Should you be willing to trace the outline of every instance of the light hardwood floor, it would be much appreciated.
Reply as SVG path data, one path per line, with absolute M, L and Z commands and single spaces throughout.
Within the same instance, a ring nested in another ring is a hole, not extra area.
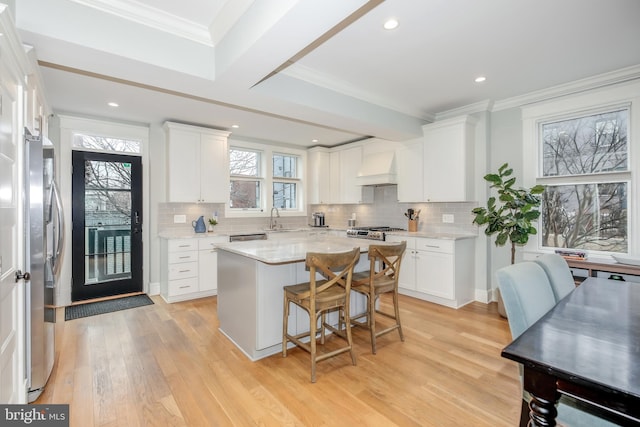
M 248 360 L 218 329 L 216 297 L 168 305 L 159 297 L 153 297 L 154 305 L 65 322 L 60 312 L 56 326 L 57 360 L 46 390 L 36 403 L 69 403 L 72 427 L 113 426 L 375 426 L 514 426 L 518 424 L 521 394 L 516 364 L 500 357 L 500 350 L 511 341 L 507 321 L 498 316 L 496 304 L 473 303 L 457 310 L 402 296 L 400 300 L 405 342 L 400 341 L 396 332 L 379 338 L 377 355 L 371 355 L 367 331 L 353 328 L 358 366 L 352 366 L 348 352 L 318 364 L 316 384 L 310 383 L 309 355 L 301 349 L 290 350 L 287 359 L 278 354 L 254 363 Z

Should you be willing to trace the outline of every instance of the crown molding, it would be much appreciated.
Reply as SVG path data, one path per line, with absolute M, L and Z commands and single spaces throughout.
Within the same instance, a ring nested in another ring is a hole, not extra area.
M 640 65 L 632 66 L 593 76 L 578 80 L 565 84 L 555 86 L 541 90 L 495 102 L 491 111 L 493 112 L 522 106 L 538 102 L 587 91 L 603 87 L 640 79 Z
M 457 108 L 440 112 L 435 114 L 436 121 L 444 120 L 445 119 L 478 113 L 491 111 L 494 104 L 495 103 L 491 100 L 488 99 Z
M 76 3 L 96 9 L 124 19 L 144 25 L 179 37 L 188 39 L 208 46 L 213 47 L 213 43 L 211 35 L 207 26 L 201 25 L 134 0 L 70 0 Z

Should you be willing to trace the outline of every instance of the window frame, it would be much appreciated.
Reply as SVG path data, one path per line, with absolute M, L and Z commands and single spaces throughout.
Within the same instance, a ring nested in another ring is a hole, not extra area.
M 638 255 L 640 251 L 640 243 L 631 237 L 638 233 L 637 226 L 640 208 L 639 197 L 633 197 L 639 187 L 640 165 L 640 156 L 637 151 L 638 141 L 633 137 L 640 134 L 640 96 L 629 96 L 640 92 L 640 82 L 635 81 L 608 87 L 601 88 L 523 107 L 522 111 L 523 135 L 523 185 L 529 187 L 537 184 L 548 185 L 560 185 L 621 182 L 627 184 L 627 255 Z M 542 124 L 628 108 L 629 113 L 628 122 L 627 150 L 628 162 L 626 171 L 602 172 L 591 174 L 556 176 L 543 176 Z M 524 251 L 541 252 L 551 252 L 556 248 L 542 245 L 542 233 L 538 232 L 537 238 L 530 239 Z M 611 259 L 610 255 L 615 253 L 588 249 L 589 254 L 601 259 Z M 542 214 L 536 228 L 541 231 Z
M 231 149 L 261 152 L 260 167 L 261 174 L 261 194 L 260 207 L 253 209 L 240 209 L 230 207 L 230 199 L 225 205 L 225 216 L 238 218 L 269 217 L 273 202 L 273 186 L 274 182 L 296 183 L 296 208 L 284 209 L 279 209 L 280 216 L 306 216 L 307 212 L 306 203 L 306 150 L 263 143 L 252 142 L 235 139 L 229 141 L 229 153 Z M 297 177 L 273 177 L 273 155 L 297 157 Z M 254 180 L 257 178 L 233 175 L 229 172 L 229 179 L 243 179 Z

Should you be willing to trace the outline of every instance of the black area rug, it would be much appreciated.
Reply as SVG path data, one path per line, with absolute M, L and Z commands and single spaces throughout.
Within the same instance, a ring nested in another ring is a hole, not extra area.
M 97 302 L 69 306 L 65 307 L 65 321 L 107 313 L 154 304 L 147 294 L 133 296 Z

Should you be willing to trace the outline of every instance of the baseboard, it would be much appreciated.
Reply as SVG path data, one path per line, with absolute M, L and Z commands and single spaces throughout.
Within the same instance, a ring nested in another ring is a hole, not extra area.
M 149 295 L 159 295 L 160 293 L 160 283 L 158 282 L 150 282 L 149 285 Z

